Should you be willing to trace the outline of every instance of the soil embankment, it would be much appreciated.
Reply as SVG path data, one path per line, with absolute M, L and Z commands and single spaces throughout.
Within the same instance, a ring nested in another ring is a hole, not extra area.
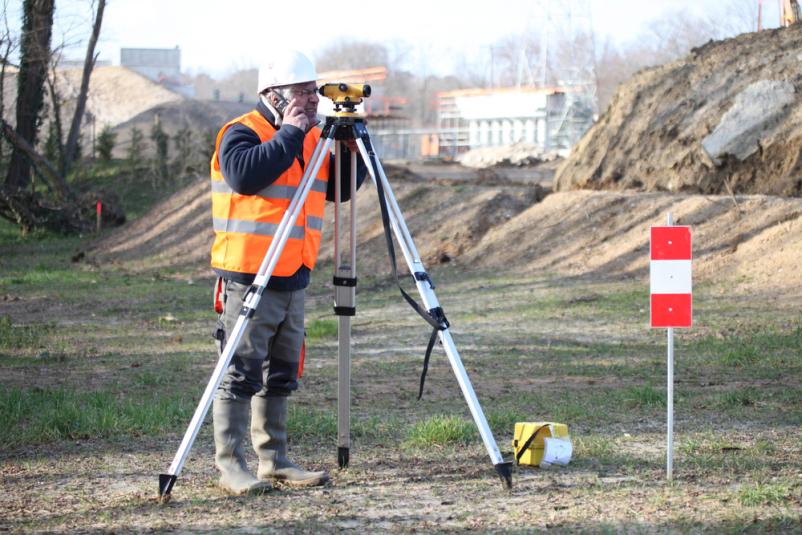
M 679 195 L 656 193 L 575 191 L 554 193 L 537 203 L 542 192 L 533 185 L 504 186 L 442 181 L 424 181 L 409 175 L 392 180 L 397 198 L 425 265 L 451 264 L 467 269 L 502 269 L 507 272 L 541 272 L 594 277 L 645 276 L 648 269 L 649 226 L 664 224 L 666 212 L 671 211 L 677 224 L 692 225 L 694 236 L 695 276 L 698 281 L 730 281 L 734 290 L 767 292 L 776 295 L 802 297 L 802 199 L 758 195 L 734 196 Z M 98 242 L 91 255 L 101 262 L 118 262 L 133 270 L 151 267 L 196 266 L 198 270 L 207 270 L 212 237 L 208 181 L 200 180 L 153 209 L 150 213 Z M 358 267 L 361 272 L 381 273 L 390 272 L 375 189 L 367 184 L 358 194 Z M 322 261 L 332 256 L 332 214 L 329 205 L 321 250 Z
M 659 191 L 715 194 L 742 193 L 802 196 L 802 24 L 788 28 L 745 34 L 726 40 L 709 43 L 693 50 L 687 57 L 672 63 L 642 71 L 621 86 L 606 111 L 567 158 L 555 177 L 555 190 L 589 189 Z

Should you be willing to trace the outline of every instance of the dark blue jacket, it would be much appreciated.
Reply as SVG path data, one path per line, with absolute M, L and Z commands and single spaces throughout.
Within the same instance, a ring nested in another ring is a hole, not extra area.
M 303 161 L 303 145 L 305 134 L 301 129 L 291 125 L 283 125 L 278 128 L 276 133 L 269 141 L 262 143 L 255 131 L 242 124 L 233 124 L 224 134 L 219 147 L 218 159 L 223 176 L 227 184 L 237 193 L 248 195 L 257 193 L 277 180 L 291 165 L 294 159 L 298 160 L 303 169 L 307 163 Z M 306 288 L 310 281 L 310 270 L 304 265 L 294 275 L 287 277 L 271 276 L 267 287 L 272 290 L 291 291 Z M 342 181 L 341 192 L 344 201 L 350 199 L 350 151 L 346 148 L 342 151 L 341 160 Z M 245 284 L 252 284 L 255 275 L 214 269 L 220 276 Z M 326 197 L 328 201 L 335 201 L 335 162 L 332 154 L 330 160 L 328 189 Z M 270 110 L 260 101 L 255 108 L 275 128 L 275 119 Z M 368 171 L 361 158 L 357 158 L 357 187 L 360 187 Z

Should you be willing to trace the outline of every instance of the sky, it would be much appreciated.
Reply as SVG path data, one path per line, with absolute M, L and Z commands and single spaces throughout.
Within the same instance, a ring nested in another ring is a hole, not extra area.
M 260 0 L 229 0 L 225 2 L 207 2 L 195 0 L 108 0 L 99 46 L 100 58 L 119 65 L 120 47 L 149 48 L 181 48 L 182 69 L 193 74 L 203 72 L 220 77 L 244 68 L 257 67 L 275 43 L 298 49 L 313 57 L 328 45 L 344 40 L 354 40 L 386 43 L 391 50 L 401 42 L 411 46 L 407 68 L 441 75 L 453 72 L 458 68 L 455 57 L 488 57 L 490 46 L 504 37 L 544 25 L 544 5 L 564 6 L 572 0 L 495 0 L 491 2 L 474 2 L 463 0 L 406 0 L 402 2 L 383 1 L 342 3 L 319 0 L 307 0 L 297 5 L 290 1 Z M 593 26 L 597 43 L 607 41 L 623 47 L 643 34 L 651 23 L 668 13 L 680 11 L 699 16 L 731 16 L 721 6 L 731 3 L 741 10 L 756 9 L 757 0 L 575 0 L 574 4 L 590 5 L 590 16 L 575 17 L 575 23 Z M 90 0 L 56 0 L 57 12 L 54 39 L 77 43 L 88 36 L 91 23 Z M 11 28 L 18 31 L 21 0 L 3 0 Z M 764 0 L 764 27 L 777 26 L 778 0 Z M 67 52 L 73 58 L 83 58 L 82 42 Z M 565 23 L 563 18 L 553 25 L 559 29 Z

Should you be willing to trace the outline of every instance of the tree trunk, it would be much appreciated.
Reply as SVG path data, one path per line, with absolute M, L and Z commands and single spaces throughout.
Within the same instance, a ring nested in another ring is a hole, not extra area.
M 24 154 L 28 163 L 33 164 L 41 176 L 45 178 L 50 189 L 55 192 L 59 200 L 64 201 L 68 201 L 72 200 L 72 194 L 65 180 L 47 159 L 40 154 L 23 138 L 16 133 L 4 120 L 0 119 L 0 132 L 8 139 L 15 151 Z
M 85 109 L 90 79 L 97 57 L 94 51 L 100 32 L 105 4 L 105 0 L 99 0 L 91 37 L 87 47 L 82 79 L 80 90 L 76 104 L 76 107 L 68 137 L 65 150 L 63 174 L 65 175 L 74 162 L 80 132 L 80 128 Z
M 50 44 L 53 22 L 54 0 L 25 0 L 23 4 L 23 23 L 20 54 L 20 69 L 18 75 L 18 91 L 16 111 L 16 135 L 31 146 L 35 146 L 38 130 L 38 117 L 44 101 L 44 83 L 49 62 Z M 5 185 L 7 191 L 12 192 L 27 188 L 31 183 L 31 171 L 30 162 L 19 147 L 15 146 L 13 151 Z

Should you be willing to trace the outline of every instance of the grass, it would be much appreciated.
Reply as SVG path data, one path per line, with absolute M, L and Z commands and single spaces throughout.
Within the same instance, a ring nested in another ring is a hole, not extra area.
M 666 394 L 664 390 L 657 390 L 650 385 L 644 386 L 631 386 L 625 389 L 621 396 L 625 404 L 630 408 L 645 407 L 666 407 Z
M 67 440 L 132 437 L 159 434 L 179 428 L 187 422 L 194 409 L 194 402 L 181 394 L 174 394 L 149 398 L 141 397 L 123 397 L 111 392 L 80 392 L 62 389 L 23 389 L 12 387 L 0 391 L 0 446 L 8 448 Z
M 337 338 L 338 328 L 338 321 L 335 319 L 316 319 L 308 322 L 305 330 L 308 341 L 313 342 L 324 340 L 334 340 Z
M 694 339 L 688 346 L 689 352 L 700 356 L 712 365 L 725 370 L 742 370 L 756 371 L 768 376 L 774 375 L 770 371 L 778 367 L 795 369 L 802 371 L 802 318 L 793 318 L 788 324 L 779 329 L 777 325 L 756 325 L 736 334 L 723 338 L 716 336 L 705 336 Z
M 789 497 L 791 492 L 790 487 L 784 484 L 757 483 L 745 486 L 738 492 L 738 501 L 745 506 L 755 506 L 781 504 L 785 502 Z
M 665 332 L 648 330 L 641 314 L 645 291 L 620 282 L 570 283 L 555 277 L 491 274 L 486 278 L 445 268 L 435 273 L 438 295 L 452 322 L 455 341 L 501 452 L 509 459 L 514 424 L 519 421 L 550 420 L 568 424 L 574 446 L 574 460 L 565 470 L 520 472 L 520 486 L 504 497 L 520 526 L 533 526 L 536 509 L 555 517 L 553 528 L 580 532 L 663 531 L 800 531 L 794 522 L 802 463 L 797 450 L 802 431 L 802 319 L 797 311 L 756 304 L 736 325 L 729 320 L 740 307 L 706 295 L 718 289 L 699 287 L 700 320 L 692 331 L 677 332 L 675 382 L 675 473 L 680 483 L 668 489 L 663 484 L 665 405 Z M 217 358 L 209 335 L 215 319 L 209 300 L 211 281 L 189 272 L 128 272 L 117 266 L 96 267 L 70 260 L 86 244 L 81 239 L 42 235 L 21 238 L 0 222 L 0 299 L 0 342 L 0 449 L 7 453 L 2 469 L 13 472 L 19 456 L 30 470 L 66 482 L 70 475 L 48 473 L 50 460 L 32 452 L 75 441 L 101 449 L 124 439 L 140 464 L 173 455 L 174 437 L 184 431 Z M 443 478 L 425 482 L 435 504 L 454 501 L 453 518 L 473 518 L 463 503 L 492 504 L 495 495 L 483 494 L 489 466 L 481 441 L 441 346 L 434 349 L 424 399 L 417 402 L 417 383 L 429 327 L 411 314 L 391 282 L 379 277 L 360 297 L 360 310 L 354 321 L 351 434 L 359 459 L 320 495 L 330 501 L 360 497 L 395 503 L 395 478 L 382 471 L 402 458 L 404 494 L 414 485 L 420 465 L 443 465 Z M 308 357 L 302 387 L 292 396 L 288 425 L 294 453 L 303 461 L 336 442 L 337 319 L 330 315 L 330 289 L 321 284 L 311 289 L 306 324 Z M 189 510 L 206 521 L 219 500 L 201 483 L 184 502 L 158 512 L 166 518 Z M 109 528 L 151 511 L 133 499 L 99 524 Z M 653 503 L 666 523 L 645 525 L 615 521 L 617 506 L 647 518 Z M 69 531 L 53 517 L 30 519 L 26 531 Z M 108 512 L 100 496 L 90 495 L 86 508 L 96 520 Z M 212 462 L 193 467 L 202 482 L 214 479 Z M 276 498 L 309 505 L 315 494 L 298 493 Z M 60 493 L 41 488 L 35 498 L 55 503 Z M 146 437 L 170 444 L 155 455 Z M 210 449 L 210 438 L 202 433 L 197 446 Z M 496 524 L 476 524 L 474 531 L 495 530 Z M 133 523 L 131 529 L 173 529 Z M 108 473 L 131 473 L 128 465 Z M 32 376 L 44 388 L 30 388 Z
M 11 316 L 4 315 L 0 317 L 0 351 L 5 350 L 17 350 L 25 348 L 29 348 L 38 347 L 46 334 L 53 328 L 47 324 L 31 325 L 14 325 Z
M 728 391 L 723 393 L 719 396 L 718 403 L 722 408 L 738 408 L 754 406 L 760 395 L 756 388 L 750 387 Z
M 317 440 L 321 440 L 326 439 L 330 440 L 336 437 L 337 429 L 337 416 L 335 412 L 329 411 L 310 410 L 306 407 L 300 407 L 290 405 L 287 423 L 288 435 L 292 437 L 308 439 L 313 438 Z
M 414 424 L 407 431 L 404 445 L 413 448 L 423 448 L 433 446 L 446 446 L 470 444 L 478 439 L 478 434 L 474 426 L 473 422 L 469 422 L 455 416 L 445 415 L 435 415 Z

